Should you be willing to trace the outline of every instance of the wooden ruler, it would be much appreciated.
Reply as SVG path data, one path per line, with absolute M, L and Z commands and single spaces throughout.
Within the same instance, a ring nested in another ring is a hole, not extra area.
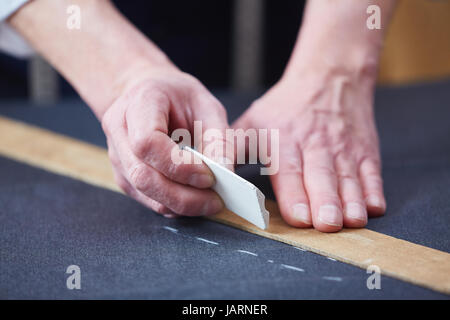
M 226 210 L 210 219 L 268 238 L 295 246 L 366 269 L 370 265 L 377 265 L 383 274 L 450 295 L 450 254 L 389 236 L 366 229 L 345 229 L 337 233 L 322 233 L 312 229 L 299 229 L 288 226 L 282 219 L 275 202 L 268 200 L 266 204 L 267 208 L 271 213 L 270 226 L 267 230 L 261 230 L 234 214 Z M 58 134 L 19 122 L 0 117 L 0 154 L 18 161 L 56 173 L 80 180 L 90 184 L 115 191 L 121 192 L 114 182 L 111 166 L 105 149 Z

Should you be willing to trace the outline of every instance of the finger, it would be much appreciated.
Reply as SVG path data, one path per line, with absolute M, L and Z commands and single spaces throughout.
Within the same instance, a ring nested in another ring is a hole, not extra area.
M 227 130 L 229 128 L 226 111 L 220 102 L 209 93 L 198 97 L 196 102 L 197 106 L 194 113 L 195 120 L 200 121 L 202 128 L 202 153 L 209 158 L 217 162 L 231 170 L 234 170 L 235 151 L 234 149 L 233 136 L 229 133 L 227 136 Z
M 336 158 L 335 166 L 338 177 L 339 192 L 344 210 L 343 213 L 343 221 L 345 227 L 355 227 L 359 228 L 364 227 L 367 223 L 367 211 L 359 179 L 357 166 L 356 162 L 341 152 Z
M 131 152 L 127 157 L 132 160 L 124 160 L 130 162 L 126 165 L 127 177 L 133 187 L 146 196 L 151 198 L 163 204 L 176 213 L 182 215 L 190 216 L 211 215 L 217 213 L 224 208 L 223 202 L 215 192 L 211 190 L 203 190 L 179 184 L 170 180 L 153 168 L 142 163 L 137 158 L 133 159 Z
M 271 181 L 281 214 L 284 220 L 290 225 L 303 228 L 312 226 L 312 221 L 308 198 L 306 192 L 303 181 L 302 160 L 299 152 L 291 152 L 291 150 L 296 150 L 296 148 L 284 148 L 284 153 L 280 155 L 280 167 L 278 173 L 270 176 Z
M 123 175 L 115 171 L 114 174 L 116 182 L 122 190 L 131 197 L 140 203 L 149 208 L 153 211 L 166 217 L 170 218 L 176 216 L 175 212 L 174 212 L 166 206 L 146 196 L 134 188 Z
M 334 160 L 327 150 L 323 149 L 314 149 L 303 152 L 304 166 L 304 180 L 312 211 L 312 218 L 314 227 L 320 231 L 325 232 L 334 232 L 340 230 L 343 224 L 342 207 L 338 192 L 338 182 L 334 166 Z
M 135 189 L 128 181 L 125 177 L 123 173 L 123 168 L 120 161 L 114 148 L 110 142 L 108 142 L 108 152 L 114 169 L 113 172 L 115 180 L 118 186 L 128 195 L 145 206 L 150 208 L 155 212 L 163 215 L 167 217 L 173 217 L 177 215 L 167 207 L 160 203 L 152 199 L 147 197 L 143 194 Z
M 241 128 L 245 130 L 251 127 L 251 122 L 249 114 L 250 114 L 251 109 L 249 107 L 243 114 L 234 121 L 231 125 L 232 128 L 236 129 Z
M 177 183 L 169 179 L 158 171 L 139 160 L 131 150 L 124 128 L 116 125 L 114 131 L 114 137 L 113 144 L 124 170 L 125 176 L 132 186 L 146 196 L 168 207 L 169 209 L 178 214 L 191 216 L 208 215 L 216 213 L 223 209 L 223 203 L 219 196 L 211 190 L 207 190 L 199 189 Z
M 214 183 L 214 176 L 206 165 L 202 163 L 194 163 L 194 161 L 175 161 L 173 157 L 174 151 L 179 157 L 179 159 L 193 159 L 191 154 L 186 151 L 179 150 L 178 146 L 168 135 L 169 106 L 170 102 L 165 94 L 155 91 L 154 93 L 138 96 L 136 102 L 127 109 L 126 116 L 126 123 L 128 131 L 128 137 L 131 148 L 137 158 L 156 169 L 169 179 L 179 183 L 193 186 L 199 188 L 210 188 Z
M 386 201 L 384 196 L 383 187 L 383 183 L 381 175 L 381 167 L 380 162 L 372 158 L 365 158 L 361 163 L 359 171 L 360 179 L 362 183 L 363 188 L 363 192 L 368 211 L 370 216 L 375 216 L 384 215 L 386 208 Z

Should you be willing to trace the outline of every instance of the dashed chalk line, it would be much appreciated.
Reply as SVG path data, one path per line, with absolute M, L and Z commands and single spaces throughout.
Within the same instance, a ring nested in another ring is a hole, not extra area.
M 197 240 L 210 244 L 217 245 L 219 245 L 219 243 L 209 240 L 199 237 L 196 237 Z
M 163 226 L 163 228 L 169 231 L 174 233 L 178 233 L 178 230 L 174 228 L 167 226 Z
M 281 264 L 281 266 L 287 269 L 293 270 L 295 271 L 304 272 L 305 270 L 301 268 L 296 267 L 284 264 Z
M 342 280 L 342 278 L 340 277 L 333 277 L 329 276 L 326 276 L 322 277 L 322 279 L 332 281 L 341 282 Z
M 287 269 L 299 272 L 305 272 L 305 270 L 301 268 L 289 265 L 284 264 L 280 264 L 281 267 Z M 323 276 L 322 279 L 325 280 L 331 281 L 340 282 L 343 280 L 341 277 L 329 276 Z M 196 240 L 204 242 L 210 244 L 215 245 L 219 245 L 219 243 L 214 241 L 199 237 L 195 237 Z M 244 250 L 239 249 L 235 251 L 242 253 L 258 257 L 258 254 L 256 253 L 245 250 Z M 175 228 L 167 226 L 163 226 L 164 229 L 173 233 L 175 233 L 179 234 L 179 230 Z M 308 251 L 302 248 L 293 246 L 293 248 L 297 249 L 301 251 Z M 325 257 L 328 259 L 332 261 L 336 261 L 336 259 L 329 257 Z M 364 263 L 370 263 L 372 259 L 367 259 Z M 268 263 L 274 263 L 274 260 L 267 260 Z
M 258 254 L 248 251 L 244 250 L 240 250 L 240 249 L 236 251 L 247 254 L 254 256 L 258 256 Z

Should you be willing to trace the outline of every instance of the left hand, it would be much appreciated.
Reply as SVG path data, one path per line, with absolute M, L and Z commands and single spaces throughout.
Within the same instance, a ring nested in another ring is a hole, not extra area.
M 384 213 L 386 206 L 382 185 L 378 141 L 373 112 L 373 81 L 362 81 L 358 75 L 327 72 L 306 72 L 302 78 L 285 77 L 259 99 L 234 123 L 233 127 L 242 129 L 255 128 L 279 129 L 279 172 L 270 177 L 282 216 L 288 224 L 298 227 L 313 227 L 324 232 L 334 232 L 344 227 L 362 227 L 366 225 L 368 215 L 380 215 Z

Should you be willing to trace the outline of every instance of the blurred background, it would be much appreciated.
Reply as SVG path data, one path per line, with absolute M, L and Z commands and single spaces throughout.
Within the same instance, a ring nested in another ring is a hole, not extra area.
M 183 70 L 196 76 L 210 89 L 255 90 L 266 88 L 276 82 L 282 73 L 295 42 L 300 25 L 305 1 L 299 0 L 241 0 L 141 1 L 113 0 L 117 7 L 142 31 L 150 38 Z M 379 79 L 380 84 L 395 85 L 431 81 L 436 81 L 450 77 L 450 0 L 402 0 L 399 4 L 388 32 L 385 47 L 382 55 Z M 55 100 L 76 95 L 72 88 L 38 56 L 27 59 L 17 59 L 5 54 L 0 54 L 0 99 L 19 99 L 28 98 L 35 102 L 54 102 Z

